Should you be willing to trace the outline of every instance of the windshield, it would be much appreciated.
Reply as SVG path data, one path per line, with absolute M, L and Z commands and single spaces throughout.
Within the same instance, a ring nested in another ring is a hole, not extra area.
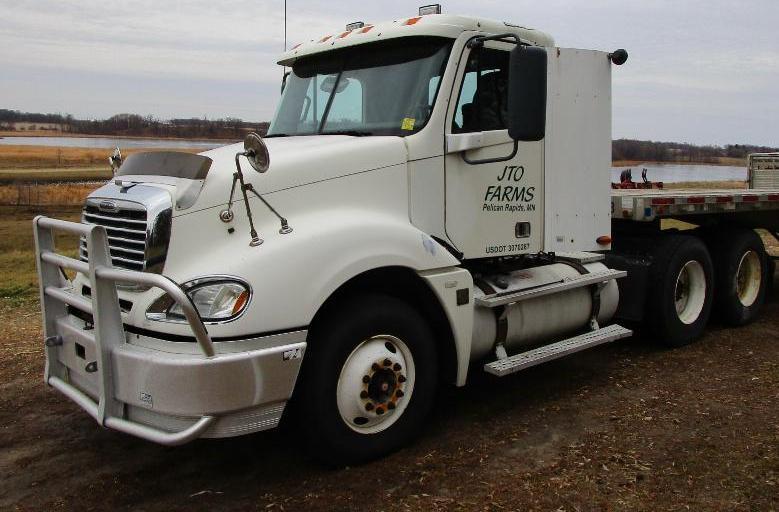
M 409 135 L 423 128 L 431 114 L 440 81 L 451 46 L 450 39 L 418 37 L 357 46 L 314 56 L 296 61 L 288 78 L 277 110 L 268 132 L 268 136 L 327 134 L 375 135 Z

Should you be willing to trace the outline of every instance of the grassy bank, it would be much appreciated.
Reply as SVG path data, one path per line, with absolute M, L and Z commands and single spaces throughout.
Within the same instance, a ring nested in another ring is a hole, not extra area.
M 6 207 L 0 207 L 0 299 L 7 306 L 19 305 L 24 303 L 37 301 L 37 271 L 35 265 L 32 219 L 40 213 L 67 220 L 78 221 L 80 217 L 80 207 L 49 209 L 36 211 L 28 210 L 18 210 Z M 57 247 L 70 256 L 77 256 L 78 241 L 75 237 L 58 234 L 56 240 Z
M 14 183 L 16 184 L 4 185 L 0 184 L 0 206 L 28 207 L 41 208 L 71 206 L 81 206 L 88 194 L 97 188 L 100 184 L 68 183 L 54 183 L 40 184 Z
M 91 148 L 10 145 L 0 145 L 0 170 L 51 169 L 86 168 L 108 170 L 108 157 L 112 151 L 107 149 Z M 150 148 L 133 148 L 122 150 L 124 156 L 139 152 L 150 151 Z M 195 153 L 203 150 L 194 149 L 173 149 L 173 151 L 179 151 Z M 164 150 L 161 148 L 154 148 L 154 150 Z

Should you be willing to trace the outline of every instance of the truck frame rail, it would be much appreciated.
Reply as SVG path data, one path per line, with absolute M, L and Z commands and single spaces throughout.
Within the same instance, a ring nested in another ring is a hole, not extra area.
M 163 275 L 113 268 L 111 260 L 106 229 L 102 226 L 77 223 L 37 216 L 34 220 L 34 233 L 45 341 L 46 364 L 44 376 L 45 382 L 60 391 L 83 408 L 101 425 L 164 445 L 179 445 L 197 438 L 216 420 L 216 416 L 203 416 L 187 428 L 178 432 L 169 432 L 125 419 L 124 404 L 115 398 L 112 365 L 112 353 L 118 347 L 127 343 L 117 291 L 117 283 L 161 288 L 181 306 L 203 356 L 208 359 L 215 355 L 213 343 L 202 320 L 190 299 L 178 284 Z M 68 334 L 95 348 L 96 360 L 87 364 L 85 370 L 96 375 L 98 392 L 97 401 L 70 382 L 70 371 L 59 355 L 62 339 L 57 328 L 58 323 L 68 315 L 68 305 L 93 316 L 93 331 L 69 329 Z M 54 230 L 85 237 L 90 260 L 86 262 L 61 255 L 55 251 Z M 89 279 L 92 291 L 90 300 L 74 293 L 72 283 L 66 278 L 64 270 L 71 270 L 82 274 Z

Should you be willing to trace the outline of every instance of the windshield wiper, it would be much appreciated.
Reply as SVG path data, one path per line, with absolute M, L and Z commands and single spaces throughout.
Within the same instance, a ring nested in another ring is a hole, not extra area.
M 365 136 L 369 136 L 374 134 L 368 131 L 352 130 L 339 130 L 337 131 L 320 132 L 319 135 L 341 135 L 358 136 L 356 137 Z

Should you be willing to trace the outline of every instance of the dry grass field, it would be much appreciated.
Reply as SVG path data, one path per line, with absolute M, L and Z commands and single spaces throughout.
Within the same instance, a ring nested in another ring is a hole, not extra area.
M 37 146 L 9 145 L 0 145 L 0 183 L 4 183 L 20 181 L 70 181 L 107 180 L 112 176 L 107 159 L 111 151 L 107 149 Z M 121 151 L 125 157 L 131 154 L 151 150 L 147 148 L 129 148 Z M 196 153 L 203 150 L 191 148 L 173 150 Z M 153 148 L 158 151 L 164 148 Z
M 66 147 L 8 145 L 0 145 L 0 169 L 30 169 L 53 168 L 92 167 L 107 167 L 107 159 L 112 150 L 102 149 Z M 121 151 L 126 156 L 130 154 L 150 150 L 145 148 L 131 148 Z M 197 152 L 202 150 L 194 149 L 177 149 L 177 151 Z
M 66 206 L 78 206 L 82 205 L 87 195 L 97 188 L 99 184 L 93 184 L 61 182 L 59 183 L 50 183 L 38 184 L 18 183 L 6 185 L 0 184 L 0 206 L 28 206 L 33 205 L 37 207 Z

